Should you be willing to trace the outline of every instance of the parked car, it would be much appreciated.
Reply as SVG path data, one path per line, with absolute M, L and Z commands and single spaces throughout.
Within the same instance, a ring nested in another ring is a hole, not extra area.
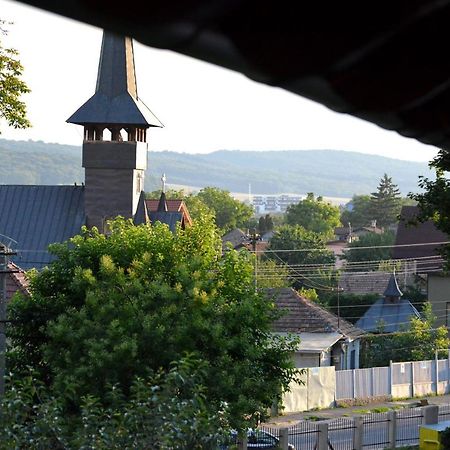
M 257 449 L 272 450 L 279 450 L 279 438 L 266 431 L 258 429 L 249 429 L 247 432 L 247 448 L 257 450 Z M 220 450 L 227 450 L 237 443 L 237 432 L 233 431 L 227 440 L 219 445 Z M 295 448 L 292 444 L 288 444 L 288 450 L 295 450 Z

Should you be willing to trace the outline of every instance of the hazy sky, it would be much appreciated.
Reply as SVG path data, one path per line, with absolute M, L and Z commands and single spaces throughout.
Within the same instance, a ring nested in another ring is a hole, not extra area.
M 280 89 L 256 83 L 237 73 L 168 51 L 158 50 L 135 43 L 135 60 L 139 96 L 165 125 L 164 129 L 151 130 L 150 145 L 151 149 L 195 153 L 205 153 L 220 149 L 263 150 L 314 149 L 336 149 L 357 151 L 408 160 L 429 161 L 438 150 L 350 116 L 335 113 L 320 105 Z M 0 0 L 0 18 L 14 22 L 9 28 L 9 35 L 2 38 L 3 44 L 18 49 L 25 69 L 24 78 L 33 92 L 25 97 L 33 128 L 24 131 L 7 128 L 5 123 L 0 123 L 1 137 L 11 139 L 29 139 L 77 145 L 82 143 L 82 131 L 80 126 L 65 123 L 66 119 L 94 93 L 102 31 L 96 28 L 36 9 L 14 1 Z

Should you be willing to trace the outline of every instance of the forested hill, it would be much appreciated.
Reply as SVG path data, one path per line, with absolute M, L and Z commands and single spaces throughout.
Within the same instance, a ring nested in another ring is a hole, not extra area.
M 419 175 L 432 176 L 426 163 L 410 162 L 354 152 L 331 150 L 314 150 L 266 151 L 256 152 L 232 150 L 226 150 L 203 154 L 191 154 L 166 151 L 151 151 L 148 158 L 149 166 L 146 178 L 146 190 L 152 190 L 158 187 L 161 174 L 166 173 L 169 184 L 176 184 L 199 187 L 214 186 L 236 192 L 248 192 L 250 182 L 252 193 L 302 193 L 313 192 L 319 195 L 339 197 L 349 197 L 356 193 L 360 194 L 373 192 L 383 174 L 387 173 L 400 188 L 403 194 L 418 190 L 417 183 Z M 83 171 L 81 167 L 81 147 L 30 141 L 15 141 L 0 139 L 0 184 L 70 184 L 83 182 Z

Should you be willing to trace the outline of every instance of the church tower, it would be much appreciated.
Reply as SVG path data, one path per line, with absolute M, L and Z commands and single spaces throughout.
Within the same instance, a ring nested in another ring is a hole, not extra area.
M 103 233 L 105 221 L 118 215 L 134 219 L 144 186 L 144 174 L 147 167 L 147 132 L 150 127 L 163 127 L 161 123 L 138 97 L 135 72 L 132 40 L 128 37 L 123 37 L 104 31 L 95 94 L 74 113 L 66 122 L 84 126 L 84 136 L 82 152 L 82 164 L 85 169 L 85 192 L 84 197 L 86 220 L 88 227 L 96 226 Z

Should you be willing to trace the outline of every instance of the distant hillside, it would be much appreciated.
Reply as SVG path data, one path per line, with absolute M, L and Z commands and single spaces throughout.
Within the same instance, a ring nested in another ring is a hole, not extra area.
M 224 150 L 205 154 L 191 154 L 166 151 L 151 151 L 148 159 L 149 167 L 146 177 L 146 190 L 152 190 L 158 187 L 161 174 L 166 172 L 169 183 L 191 186 L 215 186 L 235 192 L 248 192 L 249 182 L 253 194 L 263 193 L 267 194 L 288 192 L 302 193 L 313 192 L 319 195 L 342 197 L 349 197 L 356 193 L 369 193 L 375 190 L 382 175 L 388 173 L 404 194 L 418 191 L 417 180 L 419 175 L 432 176 L 426 163 L 411 162 L 353 152 L 330 150 L 318 150 L 266 151 L 256 152 L 233 150 Z M 13 141 L 0 139 L 0 184 L 69 184 L 83 182 L 83 171 L 81 167 L 81 147 L 30 141 Z

